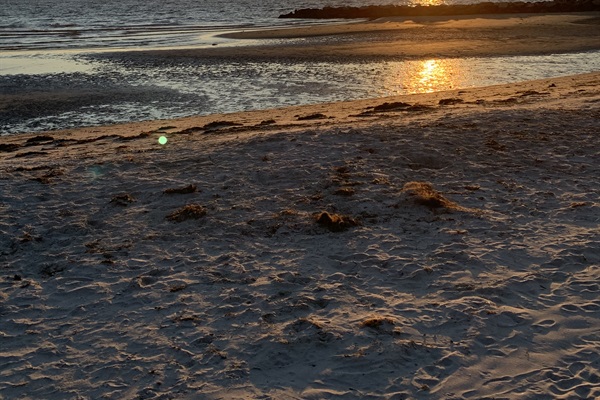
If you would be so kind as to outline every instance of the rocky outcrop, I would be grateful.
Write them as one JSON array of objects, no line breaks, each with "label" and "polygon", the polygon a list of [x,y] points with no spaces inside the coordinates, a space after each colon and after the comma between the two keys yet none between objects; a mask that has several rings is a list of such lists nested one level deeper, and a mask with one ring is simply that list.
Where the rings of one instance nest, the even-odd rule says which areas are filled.
[{"label": "rocky outcrop", "polygon": [[438,16],[461,15],[488,14],[544,13],[583,12],[600,11],[600,0],[556,0],[552,1],[530,2],[503,2],[499,3],[487,2],[463,5],[407,6],[386,5],[357,7],[326,7],[318,9],[313,8],[299,9],[287,14],[280,15],[280,18],[325,19],[344,19],[365,18],[372,19],[397,16]]}]

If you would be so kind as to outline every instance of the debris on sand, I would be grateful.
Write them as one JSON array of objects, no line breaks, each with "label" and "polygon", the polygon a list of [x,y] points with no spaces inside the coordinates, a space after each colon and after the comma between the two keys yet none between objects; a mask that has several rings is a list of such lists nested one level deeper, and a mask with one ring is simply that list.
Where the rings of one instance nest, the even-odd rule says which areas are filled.
[{"label": "debris on sand", "polygon": [[184,187],[178,188],[170,188],[163,191],[164,194],[188,194],[193,193],[197,191],[197,186],[193,184],[191,184]]},{"label": "debris on sand", "polygon": [[167,216],[166,218],[171,221],[178,222],[182,222],[191,219],[199,219],[207,214],[206,209],[200,205],[196,204],[188,204],[176,210]]},{"label": "debris on sand", "polygon": [[409,182],[404,185],[402,191],[405,193],[417,204],[425,206],[433,210],[441,208],[452,210],[464,210],[464,208],[453,202],[434,189],[431,183],[425,182],[420,182],[412,181],[414,182]]},{"label": "debris on sand", "polygon": [[125,207],[127,206],[131,203],[135,202],[135,198],[129,194],[121,194],[113,197],[110,202],[116,205]]},{"label": "debris on sand", "polygon": [[331,214],[327,212],[322,212],[317,214],[316,221],[318,224],[324,227],[333,232],[339,232],[344,231],[352,227],[359,225],[357,221],[351,217],[337,214]]}]

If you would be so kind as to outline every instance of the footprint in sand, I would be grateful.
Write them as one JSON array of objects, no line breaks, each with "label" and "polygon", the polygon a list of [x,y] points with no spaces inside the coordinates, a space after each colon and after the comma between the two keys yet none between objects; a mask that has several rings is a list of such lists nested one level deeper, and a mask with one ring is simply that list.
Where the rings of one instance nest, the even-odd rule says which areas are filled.
[{"label": "footprint in sand", "polygon": [[506,328],[513,327],[517,326],[522,324],[526,319],[513,312],[506,311],[499,314],[496,320],[497,326]]},{"label": "footprint in sand", "polygon": [[589,303],[581,305],[580,308],[584,310],[585,312],[596,313],[600,312],[600,306],[598,303],[592,302],[593,303]]},{"label": "footprint in sand", "polygon": [[579,311],[579,307],[573,304],[565,304],[560,307],[560,309],[561,311],[569,313],[574,313]]},{"label": "footprint in sand", "polygon": [[538,322],[532,325],[532,327],[535,331],[537,333],[545,335],[546,334],[556,325],[556,321],[551,319],[547,319]]},{"label": "footprint in sand", "polygon": [[477,341],[483,345],[487,347],[488,346],[490,346],[496,343],[497,339],[494,338],[490,336],[481,336],[483,337],[479,337],[475,340]]}]

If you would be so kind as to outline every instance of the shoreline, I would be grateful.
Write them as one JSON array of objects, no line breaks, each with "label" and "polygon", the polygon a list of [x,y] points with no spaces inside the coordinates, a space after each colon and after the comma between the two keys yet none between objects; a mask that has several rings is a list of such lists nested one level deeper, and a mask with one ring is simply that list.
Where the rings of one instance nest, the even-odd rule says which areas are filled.
[{"label": "shoreline", "polygon": [[[227,83],[218,69],[219,63],[234,63],[239,66],[233,72],[238,75],[235,87],[249,87],[244,90],[225,94],[241,101],[232,108],[247,109],[253,99],[245,94],[257,88],[242,80],[245,63],[258,63],[253,71],[258,77],[266,98],[273,102],[278,96],[270,83],[279,81],[277,62],[285,66],[281,72],[295,74],[282,94],[314,103],[314,93],[318,92],[318,82],[311,83],[316,89],[305,87],[303,78],[288,65],[306,62],[305,70],[314,62],[330,63],[327,68],[346,63],[351,65],[348,73],[338,68],[336,78],[332,83],[333,97],[347,93],[335,85],[343,85],[348,81],[342,74],[350,73],[358,80],[352,83],[361,91],[361,97],[374,97],[363,84],[377,78],[380,85],[378,91],[404,87],[402,79],[415,78],[411,74],[419,74],[418,67],[399,72],[400,81],[392,82],[395,67],[388,68],[384,62],[414,62],[418,60],[520,57],[526,55],[577,54],[590,58],[586,65],[596,65],[600,48],[600,13],[579,14],[521,15],[494,15],[444,18],[438,17],[423,17],[407,19],[383,19],[371,22],[325,25],[296,28],[240,32],[230,35],[240,41],[262,41],[264,45],[214,46],[210,48],[155,50],[92,53],[85,55],[89,61],[109,64],[108,70],[93,73],[91,81],[77,73],[64,75],[63,79],[43,79],[31,74],[16,85],[10,78],[6,84],[6,93],[0,96],[0,112],[4,113],[4,124],[19,124],[40,131],[56,120],[58,125],[72,112],[88,115],[88,120],[110,121],[113,116],[115,121],[134,118],[145,119],[161,114],[161,105],[166,111],[162,115],[208,109],[213,114],[210,104],[218,103],[219,85]],[[212,79],[207,98],[199,85],[191,92],[178,90],[176,85],[185,85],[185,79],[194,79],[194,68],[203,63],[214,63],[214,69],[207,71],[206,80],[215,74],[219,79]],[[165,85],[157,81],[162,74],[168,74],[170,67],[182,67],[183,75]],[[377,62],[383,63],[361,72],[354,64]],[[114,114],[99,112],[94,115],[94,106],[108,109],[120,104]],[[149,82],[144,75],[147,69],[155,71]],[[509,75],[513,71],[498,69],[500,74]],[[272,108],[259,102],[257,109]],[[137,109],[128,111],[129,104],[137,104]],[[374,74],[388,74],[383,81]],[[217,113],[228,105],[219,103]],[[158,108],[152,108],[155,100],[159,102]],[[590,70],[572,70],[585,73]]]},{"label": "shoreline", "polygon": [[[451,396],[455,398],[537,397],[543,394],[582,398],[599,398],[600,322],[600,238],[598,231],[600,172],[598,130],[600,95],[600,72],[588,74],[461,90],[233,114],[0,137],[0,283],[1,397],[160,398],[222,398],[383,399]],[[169,138],[165,146],[158,143],[160,135]]]},{"label": "shoreline", "polygon": [[[92,56],[129,60],[198,59],[215,59],[245,61],[270,61],[279,60],[302,61],[346,61],[354,59],[369,60],[410,60],[435,57],[458,58],[527,55],[541,55],[595,51],[600,50],[600,11],[570,13],[493,14],[442,16],[387,17],[356,22],[352,21],[287,27],[246,29],[223,33],[215,33],[214,38],[238,40],[238,43],[204,45],[200,47],[188,46],[179,46],[175,48],[102,50],[94,49],[88,53]],[[87,52],[78,50],[82,55]]]},{"label": "shoreline", "polygon": [[[589,13],[482,15],[435,17],[397,17],[381,18],[374,21],[292,28],[248,31],[220,35],[221,37],[246,40],[304,39],[308,42],[295,45],[267,46],[251,46],[233,49],[187,49],[142,52],[151,56],[214,57],[232,57],[266,59],[280,58],[303,59],[345,59],[355,57],[370,59],[401,58],[406,59],[436,57],[478,57],[524,55],[535,55],[596,50],[600,50],[600,12]],[[340,42],[332,39],[347,36],[352,38],[350,42]],[[324,44],[310,39],[325,38]]]},{"label": "shoreline", "polygon": [[29,152],[29,141],[37,145],[35,137],[48,136],[60,140],[55,144],[60,146],[60,141],[87,142],[104,138],[141,139],[146,150],[156,149],[156,143],[148,138],[169,135],[183,142],[200,134],[225,133],[229,132],[233,135],[263,131],[268,132],[316,128],[384,123],[391,118],[410,116],[402,107],[391,111],[371,112],[374,107],[383,104],[407,104],[424,108],[424,113],[418,112],[414,115],[440,115],[448,111],[444,101],[449,101],[451,111],[484,112],[506,105],[536,103],[554,106],[566,98],[579,97],[573,87],[579,87],[583,97],[596,97],[600,89],[600,71],[591,73],[472,88],[463,88],[434,92],[335,102],[293,106],[271,109],[194,116],[172,119],[151,120],[98,126],[94,126],[0,136],[0,143],[3,147],[1,154],[9,158],[21,158],[19,151]]}]

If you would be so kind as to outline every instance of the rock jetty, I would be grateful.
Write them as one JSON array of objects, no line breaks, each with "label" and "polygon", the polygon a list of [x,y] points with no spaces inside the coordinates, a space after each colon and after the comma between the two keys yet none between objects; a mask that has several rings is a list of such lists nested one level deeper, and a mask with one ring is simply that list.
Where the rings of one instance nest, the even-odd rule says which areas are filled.
[{"label": "rock jetty", "polygon": [[555,0],[553,1],[529,2],[484,2],[475,4],[457,5],[435,5],[431,6],[423,5],[408,6],[404,5],[386,5],[355,7],[332,7],[299,9],[279,16],[279,18],[324,19],[354,19],[361,18],[373,19],[385,17],[404,16],[437,16],[460,15],[489,14],[547,13],[583,12],[600,11],[600,0]]}]

